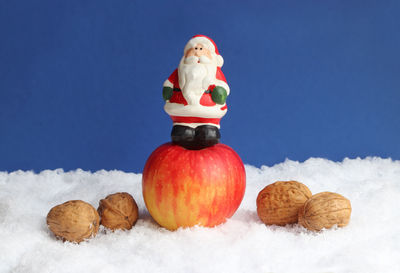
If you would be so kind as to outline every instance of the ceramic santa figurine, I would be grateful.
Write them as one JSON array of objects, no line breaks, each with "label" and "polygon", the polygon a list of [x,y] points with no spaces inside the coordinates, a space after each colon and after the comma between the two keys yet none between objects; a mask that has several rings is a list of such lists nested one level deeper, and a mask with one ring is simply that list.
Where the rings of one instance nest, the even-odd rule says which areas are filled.
[{"label": "ceramic santa figurine", "polygon": [[223,64],[223,58],[219,53],[216,45],[213,40],[206,36],[202,35],[196,35],[190,39],[184,48],[183,56],[178,67],[165,82],[163,86],[163,97],[166,103],[164,109],[170,116],[173,122],[173,128],[171,134],[172,142],[189,149],[199,149],[211,146],[218,143],[220,138],[220,119],[226,114],[227,110],[226,99],[229,94],[230,90],[221,68]]}]

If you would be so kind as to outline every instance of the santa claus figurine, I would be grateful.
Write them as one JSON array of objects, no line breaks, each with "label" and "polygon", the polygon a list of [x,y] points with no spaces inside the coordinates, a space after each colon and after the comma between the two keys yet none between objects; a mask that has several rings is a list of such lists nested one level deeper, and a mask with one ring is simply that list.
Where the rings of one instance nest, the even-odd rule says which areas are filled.
[{"label": "santa claus figurine", "polygon": [[206,36],[202,35],[196,35],[189,40],[184,49],[183,56],[178,67],[165,82],[163,86],[163,97],[166,103],[164,109],[170,116],[173,122],[173,128],[171,134],[172,142],[189,149],[200,149],[214,145],[218,143],[220,138],[220,119],[226,114],[227,110],[226,99],[229,94],[230,90],[221,68],[223,64],[223,58],[219,53],[216,45],[213,40]]}]

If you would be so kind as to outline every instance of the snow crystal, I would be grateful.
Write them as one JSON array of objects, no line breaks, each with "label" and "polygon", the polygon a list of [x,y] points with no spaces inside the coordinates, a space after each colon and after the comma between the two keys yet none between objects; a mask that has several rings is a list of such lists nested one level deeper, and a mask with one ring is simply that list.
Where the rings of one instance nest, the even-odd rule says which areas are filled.
[{"label": "snow crystal", "polygon": [[[288,160],[272,167],[263,166],[259,168],[246,165],[247,179],[246,194],[240,207],[234,216],[224,224],[214,228],[194,227],[171,232],[160,227],[152,220],[145,207],[141,192],[141,175],[116,171],[100,171],[93,173],[80,170],[65,172],[60,169],[38,173],[18,171],[12,173],[0,172],[0,272],[204,272],[385,272],[400,272],[400,235],[399,231],[400,215],[399,205],[400,195],[400,161],[379,158],[347,159],[338,163],[323,159],[312,158],[302,163]],[[351,200],[353,210],[350,223],[347,227],[314,232],[309,231],[296,224],[282,227],[264,225],[257,217],[255,200],[259,191],[269,184],[279,180],[297,180],[307,185],[314,194],[323,191],[337,192]],[[46,216],[50,208],[66,201],[80,199],[90,203],[97,209],[99,200],[112,193],[123,191],[130,193],[138,203],[140,218],[131,231],[106,232],[102,227],[96,237],[80,244],[64,243],[53,236],[46,226]]]}]

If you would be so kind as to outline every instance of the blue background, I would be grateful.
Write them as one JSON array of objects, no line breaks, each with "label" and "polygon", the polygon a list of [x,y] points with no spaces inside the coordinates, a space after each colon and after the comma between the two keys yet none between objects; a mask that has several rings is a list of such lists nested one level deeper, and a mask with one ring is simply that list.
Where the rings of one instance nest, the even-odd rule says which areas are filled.
[{"label": "blue background", "polygon": [[221,127],[222,141],[235,149],[246,163],[258,166],[275,164],[288,158],[301,161],[311,157],[322,157],[337,161],[347,157],[379,156],[400,159],[400,1],[148,1],[108,1],[102,0],[52,1],[0,1],[0,171],[35,170],[62,168],[66,170],[81,168],[85,170],[112,169],[141,172],[147,157],[159,145],[168,141],[172,123],[164,111],[161,93],[163,82],[177,66],[187,41],[193,34],[204,34],[213,38],[225,60],[223,69],[232,92],[228,99],[229,113],[223,118]]}]

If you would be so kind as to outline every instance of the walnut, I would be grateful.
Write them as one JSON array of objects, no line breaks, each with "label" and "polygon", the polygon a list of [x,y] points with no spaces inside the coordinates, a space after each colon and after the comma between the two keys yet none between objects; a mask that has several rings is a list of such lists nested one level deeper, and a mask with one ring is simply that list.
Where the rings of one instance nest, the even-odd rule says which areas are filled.
[{"label": "walnut", "polygon": [[318,231],[324,228],[328,229],[335,225],[339,227],[345,226],[349,223],[351,212],[351,204],[349,200],[341,195],[336,193],[328,192],[323,192],[314,195],[309,199],[299,211],[299,223],[306,228],[310,230]]},{"label": "walnut", "polygon": [[265,187],[258,195],[257,200],[257,212],[260,219],[267,225],[278,225],[282,226],[289,224],[296,223],[298,220],[298,211],[303,205],[312,195],[309,189],[302,183],[295,181],[279,181]]},{"label": "walnut", "polygon": [[100,200],[99,204],[98,211],[101,217],[101,224],[106,227],[112,230],[119,229],[129,230],[134,225],[138,218],[138,208],[136,202],[130,194],[125,192],[121,193],[117,193],[109,195],[104,199]]},{"label": "walnut", "polygon": [[78,243],[86,239],[96,235],[99,227],[99,216],[95,208],[86,202],[79,200],[72,200],[56,206],[50,210],[47,216],[47,224],[49,228],[54,234],[57,237],[69,241]]}]

